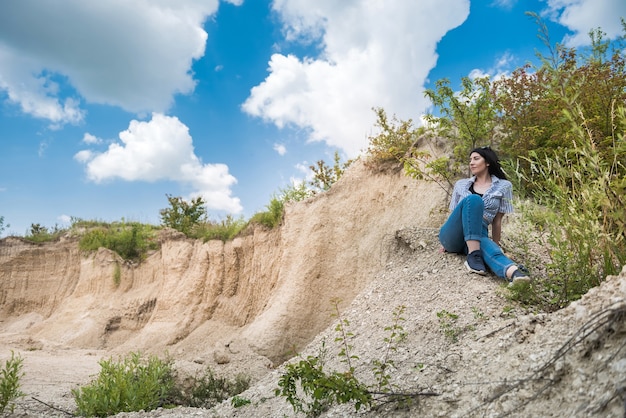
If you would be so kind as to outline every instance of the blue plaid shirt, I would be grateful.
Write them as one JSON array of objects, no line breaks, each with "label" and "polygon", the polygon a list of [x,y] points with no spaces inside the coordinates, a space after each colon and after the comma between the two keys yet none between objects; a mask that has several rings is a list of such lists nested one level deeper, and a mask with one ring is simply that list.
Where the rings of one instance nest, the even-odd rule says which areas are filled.
[{"label": "blue plaid shirt", "polygon": [[[497,213],[509,213],[513,212],[512,199],[512,185],[508,180],[504,180],[492,175],[491,177],[492,183],[490,188],[484,193],[482,197],[484,204],[484,210],[483,217],[489,226],[492,223]],[[475,175],[469,178],[458,180],[455,184],[450,204],[450,210],[453,210],[461,200],[471,194],[470,187],[475,182]]]}]

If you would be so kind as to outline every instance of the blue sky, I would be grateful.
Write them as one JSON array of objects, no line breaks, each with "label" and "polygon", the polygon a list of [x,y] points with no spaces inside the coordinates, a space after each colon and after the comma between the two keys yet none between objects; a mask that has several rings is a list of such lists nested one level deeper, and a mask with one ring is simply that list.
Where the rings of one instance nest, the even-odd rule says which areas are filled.
[{"label": "blue sky", "polygon": [[168,206],[166,194],[188,198],[203,196],[213,220],[231,214],[247,218],[265,208],[273,193],[310,175],[309,166],[321,159],[331,163],[336,150],[345,158],[356,157],[367,147],[368,136],[375,134],[373,107],[383,107],[388,114],[416,121],[431,108],[422,91],[444,76],[456,84],[462,76],[487,74],[497,78],[535,58],[535,51],[546,51],[537,37],[537,25],[523,13],[530,10],[542,15],[554,41],[577,47],[587,44],[589,30],[600,26],[610,39],[621,34],[620,16],[626,17],[626,3],[622,0],[481,0],[381,0],[377,1],[235,0],[110,0],[103,2],[76,0],[18,0],[0,2],[0,214],[10,226],[3,234],[25,235],[32,224],[68,226],[70,217],[107,221],[125,220],[159,224],[159,210]]}]

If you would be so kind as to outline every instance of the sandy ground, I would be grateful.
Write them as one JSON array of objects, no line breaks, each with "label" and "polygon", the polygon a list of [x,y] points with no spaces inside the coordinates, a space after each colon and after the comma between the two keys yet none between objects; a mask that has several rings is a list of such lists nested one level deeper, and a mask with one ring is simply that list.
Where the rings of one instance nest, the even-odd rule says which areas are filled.
[{"label": "sandy ground", "polygon": [[[610,330],[599,332],[578,342],[559,361],[552,361],[594,314],[616,304],[623,307],[626,284],[626,270],[568,308],[554,314],[534,314],[514,305],[506,297],[507,288],[494,276],[482,277],[465,273],[460,256],[439,253],[434,229],[402,230],[389,245],[393,246],[386,264],[367,288],[344,311],[354,337],[350,341],[359,360],[355,361],[357,374],[364,382],[373,383],[372,362],[382,355],[394,309],[405,306],[402,324],[407,337],[392,354],[395,364],[393,383],[404,391],[427,391],[437,393],[437,397],[423,397],[408,410],[384,407],[375,411],[357,413],[351,405],[337,406],[323,415],[328,417],[347,416],[520,416],[560,417],[565,416],[623,417],[625,412],[623,391],[626,386],[626,332],[623,319],[612,324]],[[12,346],[22,346],[18,351],[25,359],[23,389],[28,395],[19,402],[15,416],[68,416],[63,412],[50,408],[33,398],[65,411],[74,411],[70,390],[89,381],[99,369],[98,360],[111,354],[98,350],[49,349],[26,349],[28,341],[19,341],[17,334],[13,343],[3,337],[2,353]],[[177,417],[192,416],[215,417],[261,417],[296,416],[288,403],[273,394],[283,368],[279,366],[256,379],[253,386],[241,395],[252,402],[248,407],[234,408],[227,402],[211,410],[184,408],[138,413],[122,413],[119,417]],[[337,353],[339,348],[333,341],[336,336],[333,324],[309,344],[301,355],[317,355],[324,340],[329,348],[328,370],[341,370],[345,367]],[[455,342],[447,335],[437,314],[443,311],[454,313],[459,319],[453,324],[458,333]]]}]

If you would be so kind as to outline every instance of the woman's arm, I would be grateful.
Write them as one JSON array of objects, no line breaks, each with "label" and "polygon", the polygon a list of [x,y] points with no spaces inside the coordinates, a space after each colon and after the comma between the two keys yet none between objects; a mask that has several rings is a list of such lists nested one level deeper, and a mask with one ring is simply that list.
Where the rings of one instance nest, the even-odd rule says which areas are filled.
[{"label": "woman's arm", "polygon": [[492,239],[498,246],[502,246],[500,244],[501,236],[502,220],[504,215],[502,212],[498,212],[495,217],[492,223]]}]

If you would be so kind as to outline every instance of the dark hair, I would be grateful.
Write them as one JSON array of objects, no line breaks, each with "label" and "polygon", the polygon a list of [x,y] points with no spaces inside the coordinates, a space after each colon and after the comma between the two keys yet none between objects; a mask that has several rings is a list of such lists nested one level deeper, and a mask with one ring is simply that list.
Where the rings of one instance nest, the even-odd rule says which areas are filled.
[{"label": "dark hair", "polygon": [[477,153],[483,157],[488,165],[488,170],[489,174],[497,177],[504,180],[508,180],[500,164],[499,159],[496,153],[490,147],[486,146],[473,149],[470,153],[470,155],[473,153]]}]

